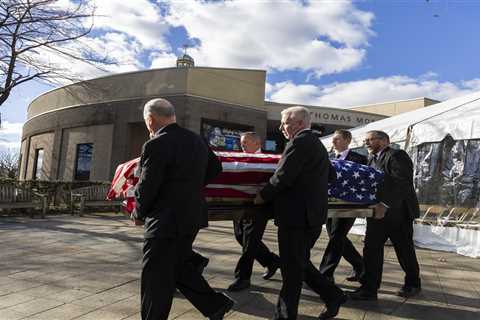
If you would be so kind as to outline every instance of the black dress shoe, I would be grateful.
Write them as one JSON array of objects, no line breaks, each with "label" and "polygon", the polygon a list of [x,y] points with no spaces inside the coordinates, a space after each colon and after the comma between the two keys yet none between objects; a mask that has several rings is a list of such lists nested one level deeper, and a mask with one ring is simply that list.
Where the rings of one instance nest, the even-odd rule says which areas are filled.
[{"label": "black dress shoe", "polygon": [[420,287],[404,286],[397,292],[397,295],[403,297],[407,298],[412,297],[420,293],[421,292],[421,288]]},{"label": "black dress shoe", "polygon": [[222,293],[221,293],[226,299],[226,301],[224,305],[218,310],[214,313],[209,316],[208,318],[211,320],[221,320],[223,319],[225,314],[229,312],[231,310],[235,303],[231,298],[226,295]]},{"label": "black dress shoe", "polygon": [[240,291],[246,289],[250,287],[250,280],[244,279],[236,279],[227,289],[228,291],[233,292]]},{"label": "black dress shoe", "polygon": [[263,275],[262,274],[263,279],[268,280],[274,276],[277,271],[279,267],[279,264],[277,263],[272,263],[271,265],[267,267]]},{"label": "black dress shoe", "polygon": [[319,315],[319,319],[322,320],[330,319],[335,317],[338,313],[341,306],[343,304],[347,301],[347,297],[346,295],[342,293],[342,295],[337,299],[331,302],[327,303],[326,304],[326,310]]},{"label": "black dress shoe", "polygon": [[376,292],[367,291],[367,290],[360,288],[356,290],[351,292],[346,293],[351,300],[376,300],[378,299],[377,294]]}]

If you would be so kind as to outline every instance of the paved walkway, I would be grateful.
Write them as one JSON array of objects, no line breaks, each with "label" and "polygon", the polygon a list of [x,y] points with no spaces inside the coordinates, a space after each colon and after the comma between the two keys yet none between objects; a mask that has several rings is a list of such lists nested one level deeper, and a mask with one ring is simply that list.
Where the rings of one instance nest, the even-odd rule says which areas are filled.
[{"label": "paved walkway", "polygon": [[[142,230],[134,227],[122,216],[110,214],[80,216],[50,216],[45,219],[15,218],[0,217],[0,320],[33,319],[57,320],[72,319],[86,320],[139,319],[139,283]],[[378,302],[346,302],[337,319],[421,319],[425,320],[462,319],[480,320],[480,261],[455,254],[418,249],[423,283],[423,293],[414,299],[404,299],[393,295],[401,286],[403,276],[392,249],[387,246],[383,282]],[[211,258],[205,274],[212,286],[222,291],[232,280],[232,274],[240,249],[234,240],[231,222],[214,222],[209,229],[200,232],[196,245],[197,249]],[[226,319],[271,319],[281,282],[279,273],[269,282],[261,278],[262,269],[256,264],[252,281],[253,285],[250,291],[232,294],[237,303],[232,312],[227,315]],[[323,303],[311,290],[303,289],[298,319],[315,319],[323,309]],[[179,294],[175,298],[170,319],[202,319],[201,315]],[[355,288],[349,282],[342,282],[350,268],[342,262],[336,274],[337,281],[346,290]],[[270,224],[264,238],[271,248],[276,250],[276,228]],[[323,233],[313,253],[313,262],[318,265],[326,242]],[[359,237],[352,236],[359,249],[362,245]]]}]

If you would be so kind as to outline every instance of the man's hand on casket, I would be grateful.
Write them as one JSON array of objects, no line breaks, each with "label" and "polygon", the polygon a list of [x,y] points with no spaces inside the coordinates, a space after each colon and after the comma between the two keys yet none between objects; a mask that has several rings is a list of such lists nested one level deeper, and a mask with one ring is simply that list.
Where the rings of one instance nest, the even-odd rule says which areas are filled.
[{"label": "man's hand on casket", "polygon": [[260,193],[257,193],[257,194],[254,200],[254,204],[257,205],[261,205],[265,203],[264,199],[261,197]]},{"label": "man's hand on casket", "polygon": [[387,208],[383,203],[379,203],[373,206],[374,212],[373,218],[376,219],[383,219],[385,216],[386,210],[387,212]]}]

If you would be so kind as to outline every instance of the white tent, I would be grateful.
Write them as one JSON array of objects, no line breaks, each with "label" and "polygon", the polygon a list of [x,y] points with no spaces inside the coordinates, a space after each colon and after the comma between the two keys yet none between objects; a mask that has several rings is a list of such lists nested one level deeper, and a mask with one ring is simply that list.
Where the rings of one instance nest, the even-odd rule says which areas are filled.
[{"label": "white tent", "polygon": [[[389,134],[391,142],[409,151],[425,143],[439,143],[448,135],[456,141],[480,139],[480,91],[469,95],[457,98],[378,121],[351,130],[352,136],[351,148],[362,147],[367,132],[371,130],[380,130]],[[480,257],[480,230],[476,228],[468,229],[457,227],[444,226],[440,224],[436,225],[415,224],[414,238],[416,245],[423,247],[439,250],[451,251],[471,257]],[[332,147],[330,135],[321,139],[328,151]],[[364,233],[365,228],[361,221],[357,221],[360,225],[351,230],[356,233]],[[462,180],[452,179],[452,181],[457,187],[461,187]],[[477,209],[480,202],[477,202]]]},{"label": "white tent", "polygon": [[476,93],[463,98],[449,100],[443,103],[447,107],[451,107],[444,112],[438,113],[432,117],[418,122],[411,127],[409,142],[410,148],[426,142],[438,142],[444,139],[447,133],[455,140],[463,140],[480,139],[480,93]]},{"label": "white tent", "polygon": [[[366,134],[369,130],[381,130],[389,134],[391,142],[402,146],[412,147],[427,142],[437,142],[443,140],[448,133],[455,140],[480,139],[480,91],[466,96],[452,99],[420,109],[404,113],[368,124],[351,130],[352,134],[352,148],[361,147]],[[321,139],[328,151],[332,147],[331,142],[331,135]]]}]

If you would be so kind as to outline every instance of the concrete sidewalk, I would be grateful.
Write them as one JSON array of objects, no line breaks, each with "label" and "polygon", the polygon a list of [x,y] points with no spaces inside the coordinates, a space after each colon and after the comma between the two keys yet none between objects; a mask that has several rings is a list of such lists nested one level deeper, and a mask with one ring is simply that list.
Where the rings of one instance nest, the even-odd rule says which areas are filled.
[{"label": "concrete sidewalk", "polygon": [[[31,320],[82,319],[108,320],[113,319],[139,319],[139,283],[142,236],[142,228],[133,227],[123,216],[112,214],[101,214],[76,217],[67,215],[49,216],[45,219],[0,217],[0,320],[27,319]],[[421,295],[412,299],[404,299],[394,295],[403,283],[403,275],[392,248],[386,247],[384,275],[378,302],[347,302],[341,310],[338,319],[422,319],[426,320],[463,319],[480,319],[480,260],[449,253],[417,249],[422,272],[423,290]],[[200,232],[196,242],[196,249],[210,258],[210,263],[205,271],[205,276],[213,287],[223,291],[232,281],[234,268],[241,249],[234,239],[231,221],[211,223],[211,227]],[[261,279],[262,267],[255,265],[251,290],[230,295],[237,303],[231,313],[227,314],[226,319],[270,319],[273,315],[274,307],[281,284],[281,278],[279,272],[270,282]],[[308,289],[303,289],[298,319],[316,319],[325,306],[317,295]],[[181,295],[177,293],[171,312],[171,319],[200,319],[204,318]],[[346,290],[354,289],[357,285],[342,281],[351,269],[343,260],[336,273],[336,281]],[[276,244],[276,228],[270,224],[263,238],[273,251],[278,252]],[[322,234],[313,253],[312,260],[318,266],[326,243],[326,235]],[[362,244],[359,237],[352,236],[356,246],[361,250]]]}]

